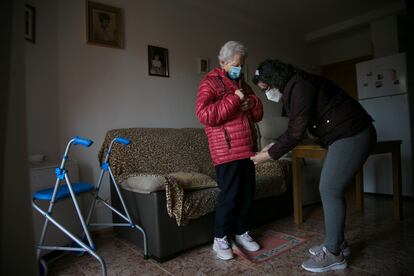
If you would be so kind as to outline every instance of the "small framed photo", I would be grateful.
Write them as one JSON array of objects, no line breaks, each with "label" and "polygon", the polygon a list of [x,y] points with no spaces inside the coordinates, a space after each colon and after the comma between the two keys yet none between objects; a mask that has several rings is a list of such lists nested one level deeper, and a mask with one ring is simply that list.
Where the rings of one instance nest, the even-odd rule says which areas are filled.
[{"label": "small framed photo", "polygon": [[169,77],[169,68],[168,53],[168,49],[155,46],[148,45],[148,65],[149,75],[154,76]]},{"label": "small framed photo", "polygon": [[34,7],[30,5],[26,4],[25,7],[25,39],[30,42],[35,43],[36,39],[36,11]]},{"label": "small framed photo", "polygon": [[205,57],[200,57],[198,60],[198,73],[201,74],[208,73],[209,71],[209,59]]},{"label": "small framed photo", "polygon": [[117,48],[124,48],[123,14],[122,9],[98,3],[90,1],[87,1],[87,43],[103,46],[107,46]]}]

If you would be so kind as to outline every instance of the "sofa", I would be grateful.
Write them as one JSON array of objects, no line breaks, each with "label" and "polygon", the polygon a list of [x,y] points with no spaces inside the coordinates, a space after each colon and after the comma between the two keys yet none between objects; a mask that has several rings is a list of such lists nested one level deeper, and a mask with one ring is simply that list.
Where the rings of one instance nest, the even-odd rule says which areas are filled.
[{"label": "sofa", "polygon": [[[203,129],[197,128],[127,128],[108,131],[101,149],[99,156],[101,163],[106,148],[112,139],[116,137],[125,137],[131,139],[132,143],[127,146],[114,144],[109,162],[116,181],[119,185],[129,212],[134,221],[146,230],[148,242],[148,250],[151,257],[160,262],[166,261],[191,248],[213,241],[214,209],[219,191],[217,185],[215,171],[210,158],[207,139]],[[290,162],[285,160],[267,162],[256,166],[256,190],[250,218],[250,223],[253,228],[265,224],[285,215],[291,214],[293,209],[292,204],[291,173]],[[121,227],[114,229],[117,235],[143,248],[142,236],[133,229]],[[121,209],[121,204],[111,184],[111,200],[114,207]],[[113,222],[121,222],[117,214],[113,214]]]}]

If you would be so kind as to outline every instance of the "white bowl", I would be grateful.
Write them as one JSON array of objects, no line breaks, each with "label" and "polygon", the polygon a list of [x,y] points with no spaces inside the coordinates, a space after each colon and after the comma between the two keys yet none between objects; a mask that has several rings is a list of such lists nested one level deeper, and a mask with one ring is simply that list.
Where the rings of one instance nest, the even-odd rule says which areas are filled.
[{"label": "white bowl", "polygon": [[43,154],[34,154],[29,156],[29,161],[35,163],[41,162],[45,159],[45,155]]}]

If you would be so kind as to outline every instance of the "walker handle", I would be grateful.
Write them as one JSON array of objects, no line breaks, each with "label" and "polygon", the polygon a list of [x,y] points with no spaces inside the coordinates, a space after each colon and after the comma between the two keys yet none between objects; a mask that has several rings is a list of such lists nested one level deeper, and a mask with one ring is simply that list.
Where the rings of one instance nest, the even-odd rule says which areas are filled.
[{"label": "walker handle", "polygon": [[73,144],[75,145],[79,145],[79,144],[85,147],[88,147],[92,145],[93,143],[93,141],[89,139],[84,138],[76,136],[75,135]]},{"label": "walker handle", "polygon": [[125,145],[129,145],[131,142],[131,140],[124,138],[120,137],[116,137],[118,138],[115,138],[115,142],[120,143]]}]

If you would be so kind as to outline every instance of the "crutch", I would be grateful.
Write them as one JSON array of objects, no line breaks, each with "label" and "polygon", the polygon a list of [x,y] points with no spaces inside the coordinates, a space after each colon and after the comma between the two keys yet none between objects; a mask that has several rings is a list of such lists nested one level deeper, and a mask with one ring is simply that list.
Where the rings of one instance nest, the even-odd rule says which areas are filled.
[{"label": "crutch", "polygon": [[[81,145],[85,147],[88,147],[94,142],[90,140],[76,136],[68,142],[67,146],[59,167],[55,169],[56,181],[53,188],[39,190],[34,193],[32,200],[32,207],[45,217],[45,220],[41,234],[39,244],[37,247],[37,257],[39,264],[40,275],[47,275],[47,262],[39,256],[42,250],[53,250],[74,251],[87,252],[97,259],[101,267],[102,275],[106,275],[106,268],[104,260],[99,255],[95,253],[95,247],[77,201],[76,196],[93,190],[94,186],[90,184],[81,182],[77,183],[71,183],[69,176],[65,167],[66,160],[68,159],[68,153],[71,145]],[[56,202],[69,198],[70,197],[72,199],[73,203],[87,240],[83,241],[77,237],[52,217],[53,207]],[[76,245],[80,247],[60,246],[56,246],[44,245],[44,243],[49,221],[70,238],[71,238]],[[43,210],[35,203],[38,201],[49,201],[49,206],[47,211]],[[63,180],[67,183],[60,186],[60,184]]]},{"label": "crutch", "polygon": [[[101,165],[101,170],[97,186],[96,187],[94,199],[91,205],[87,219],[87,226],[105,226],[126,227],[130,227],[137,230],[141,232],[143,236],[144,250],[144,259],[148,259],[149,257],[147,246],[147,236],[145,230],[141,227],[135,223],[133,221],[129,213],[119,187],[115,179],[110,166],[109,159],[112,149],[114,143],[125,145],[128,145],[132,142],[128,139],[120,137],[117,137],[112,140],[106,152],[105,158]],[[103,175],[108,172],[112,182],[123,208],[123,213],[115,208],[99,196],[99,192],[102,184]],[[122,218],[126,223],[115,223],[111,222],[103,223],[91,223],[90,220],[96,205],[97,200],[101,202],[108,208]]]}]

